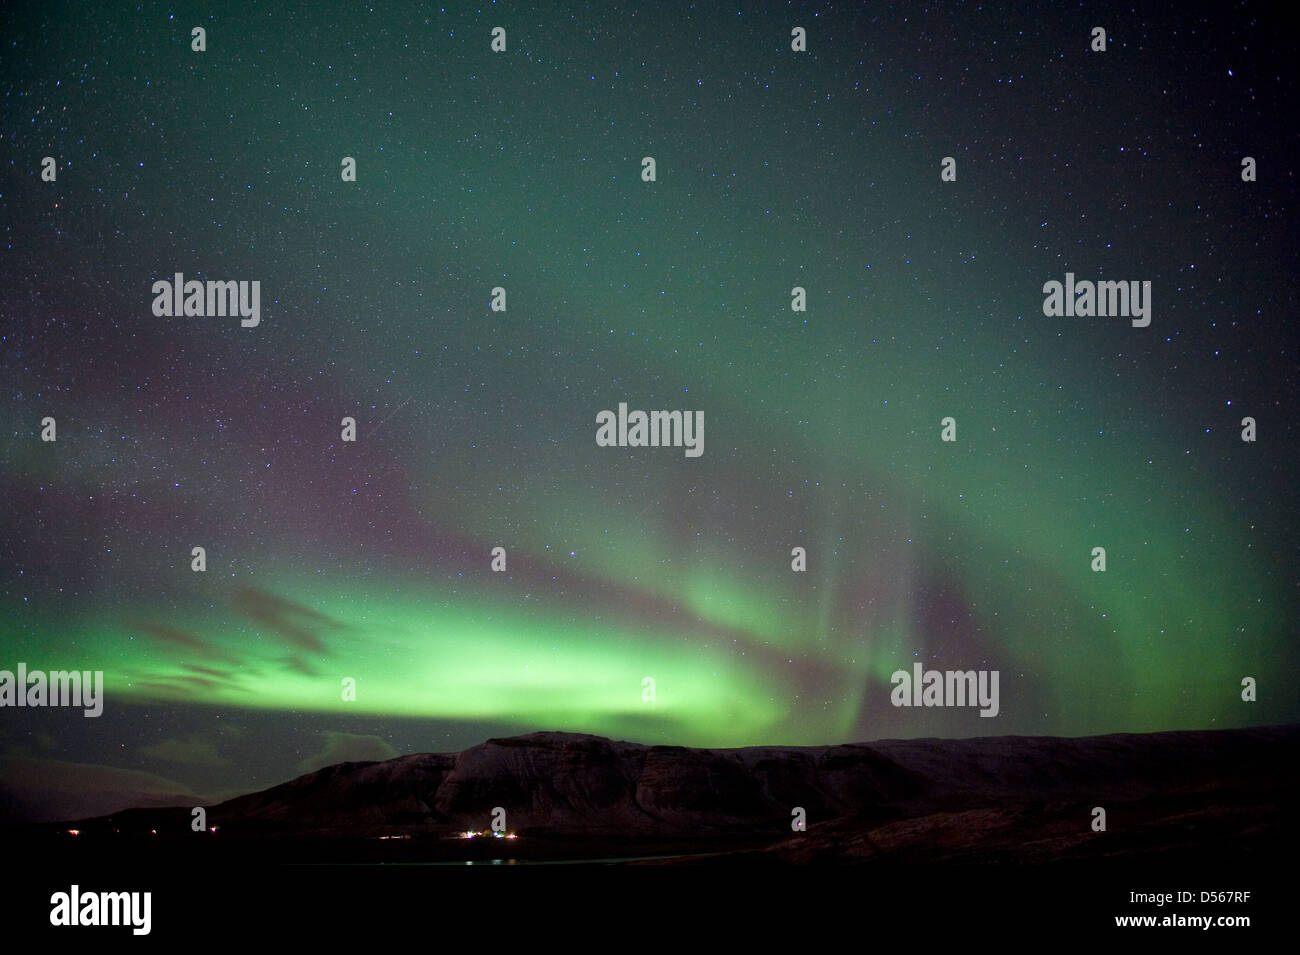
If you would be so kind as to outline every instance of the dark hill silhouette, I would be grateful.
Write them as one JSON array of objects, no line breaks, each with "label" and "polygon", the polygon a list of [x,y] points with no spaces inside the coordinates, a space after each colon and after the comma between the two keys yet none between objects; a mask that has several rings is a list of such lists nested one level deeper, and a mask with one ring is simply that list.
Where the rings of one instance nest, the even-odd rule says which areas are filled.
[{"label": "dark hill silhouette", "polygon": [[[1293,835],[1281,823],[1282,812],[1297,801],[1298,727],[1069,738],[1025,737],[901,740],[829,746],[708,749],[644,745],[579,734],[545,732],[488,741],[458,753],[409,755],[382,762],[339,764],[206,809],[208,822],[228,844],[275,844],[275,851],[292,855],[304,846],[335,846],[400,837],[405,851],[443,856],[467,851],[447,838],[462,830],[488,830],[494,807],[504,807],[508,828],[520,835],[510,852],[522,855],[637,855],[659,846],[665,854],[791,861],[1040,861],[1213,852],[1225,857],[1275,852]],[[137,809],[76,824],[85,834],[132,838],[153,829],[182,842],[191,838],[186,810]],[[1092,809],[1106,809],[1107,832],[1092,831]],[[793,808],[806,811],[807,832],[791,831]]]}]

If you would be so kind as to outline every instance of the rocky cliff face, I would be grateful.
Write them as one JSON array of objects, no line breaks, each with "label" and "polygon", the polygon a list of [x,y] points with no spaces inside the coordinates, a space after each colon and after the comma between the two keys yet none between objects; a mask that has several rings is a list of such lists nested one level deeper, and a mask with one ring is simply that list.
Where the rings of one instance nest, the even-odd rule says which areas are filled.
[{"label": "rocky cliff face", "polygon": [[506,739],[494,739],[457,754],[425,754],[402,757],[381,763],[349,763],[330,767],[265,791],[231,800],[210,810],[209,819],[310,830],[339,826],[432,825],[459,829],[486,829],[493,807],[506,807],[511,830],[561,834],[567,831],[654,834],[691,830],[787,826],[794,805],[824,819],[868,811],[890,814],[924,787],[923,779],[866,746],[708,750],[634,744],[575,734],[538,733]]}]

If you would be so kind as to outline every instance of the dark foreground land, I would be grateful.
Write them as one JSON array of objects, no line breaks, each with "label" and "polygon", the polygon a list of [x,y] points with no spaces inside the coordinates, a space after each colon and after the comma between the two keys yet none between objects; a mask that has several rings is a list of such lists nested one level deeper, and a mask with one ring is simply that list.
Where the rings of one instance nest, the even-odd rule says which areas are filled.
[{"label": "dark foreground land", "polygon": [[[549,876],[509,883],[515,912],[594,903],[612,888],[589,874],[619,864],[638,868],[691,867],[687,878],[620,876],[636,893],[668,893],[682,910],[739,892],[760,908],[831,904],[881,914],[915,912],[924,900],[993,917],[1099,927],[1117,915],[1173,910],[1133,904],[1132,893],[1190,891],[1197,900],[1184,913],[1258,912],[1277,902],[1297,846],[1295,827],[1284,818],[1300,801],[1300,727],[1062,739],[1028,737],[894,741],[822,747],[761,747],[722,751],[641,745],[576,734],[542,733],[489,741],[460,753],[411,755],[380,763],[345,763],[206,809],[209,832],[191,831],[191,808],[127,810],[107,817],[14,829],[6,839],[9,859],[26,859],[32,906],[54,885],[152,886],[161,895],[160,924],[189,925],[189,892],[251,914],[280,903],[415,907],[476,905],[480,893],[504,890],[492,876],[452,879],[448,869],[469,863],[532,868]],[[1247,904],[1200,904],[1202,891],[1251,891]],[[493,807],[503,807],[511,839],[460,834],[491,829]],[[790,828],[797,808],[807,816],[806,832]],[[1097,808],[1105,810],[1105,832],[1094,829]]]}]

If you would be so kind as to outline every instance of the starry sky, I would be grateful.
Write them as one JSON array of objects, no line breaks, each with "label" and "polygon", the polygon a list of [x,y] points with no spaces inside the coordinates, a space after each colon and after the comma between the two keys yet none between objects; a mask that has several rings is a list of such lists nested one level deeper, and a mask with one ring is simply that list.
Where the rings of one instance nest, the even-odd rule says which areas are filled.
[{"label": "starry sky", "polygon": [[[1013,4],[144,4],[113,10],[78,4],[14,4],[0,29],[4,180],[0,180],[0,668],[104,670],[104,716],[59,709],[0,711],[0,811],[33,814],[215,797],[267,786],[335,761],[464,748],[488,737],[546,729],[684,745],[820,744],[893,737],[1133,732],[1278,724],[1297,720],[1296,331],[1295,73],[1276,12],[1261,3],[1137,11],[1121,4],[1059,5],[1026,14]],[[1001,712],[890,706],[890,673],[912,667],[999,670]],[[619,406],[704,411],[704,451],[596,446],[596,414]],[[261,319],[153,315],[151,285],[179,271],[188,279],[260,281]],[[1043,284],[1082,278],[1152,282],[1152,321],[1043,315]],[[1258,679],[1258,701],[1241,701],[1242,677]],[[1242,182],[1241,157],[1257,159],[1258,181]],[[1094,25],[1107,29],[1107,51],[1089,50]],[[792,27],[807,29],[807,52],[791,51]],[[1257,419],[1258,441],[1240,440],[1245,415]],[[190,570],[192,547],[206,548],[207,571]],[[957,181],[940,181],[941,158],[955,158]],[[791,570],[791,548],[806,548],[807,572]],[[341,441],[342,417],[356,418],[357,441]],[[40,440],[43,417],[56,418],[57,441]],[[57,181],[41,180],[42,157],[56,158]],[[806,288],[807,311],[791,310],[792,287]],[[205,53],[190,49],[193,26],[207,30]],[[356,182],[341,180],[342,157],[356,158]]]}]

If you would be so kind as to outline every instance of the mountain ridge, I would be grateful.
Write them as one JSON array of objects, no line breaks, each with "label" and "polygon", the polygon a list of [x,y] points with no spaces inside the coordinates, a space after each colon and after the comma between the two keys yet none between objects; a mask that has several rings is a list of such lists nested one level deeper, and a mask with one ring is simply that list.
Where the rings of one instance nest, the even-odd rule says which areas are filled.
[{"label": "mountain ridge", "polygon": [[[795,747],[769,746],[710,749],[635,743],[586,734],[543,732],[491,739],[458,752],[409,754],[382,761],[341,763],[206,808],[207,822],[229,839],[316,842],[380,839],[446,840],[465,830],[488,831],[496,808],[505,809],[505,825],[525,842],[599,844],[616,853],[619,846],[656,841],[716,851],[718,858],[756,852],[786,861],[959,858],[1045,861],[1081,853],[1186,851],[1203,842],[1229,852],[1235,840],[1256,849],[1274,845],[1284,805],[1299,793],[1300,726],[1069,738],[1024,736],[897,740]],[[181,832],[189,811],[136,809],[78,824],[89,833],[110,827],[116,833]],[[1105,843],[1091,825],[1098,806],[1111,817]],[[804,832],[790,827],[801,811],[807,822]]]}]

